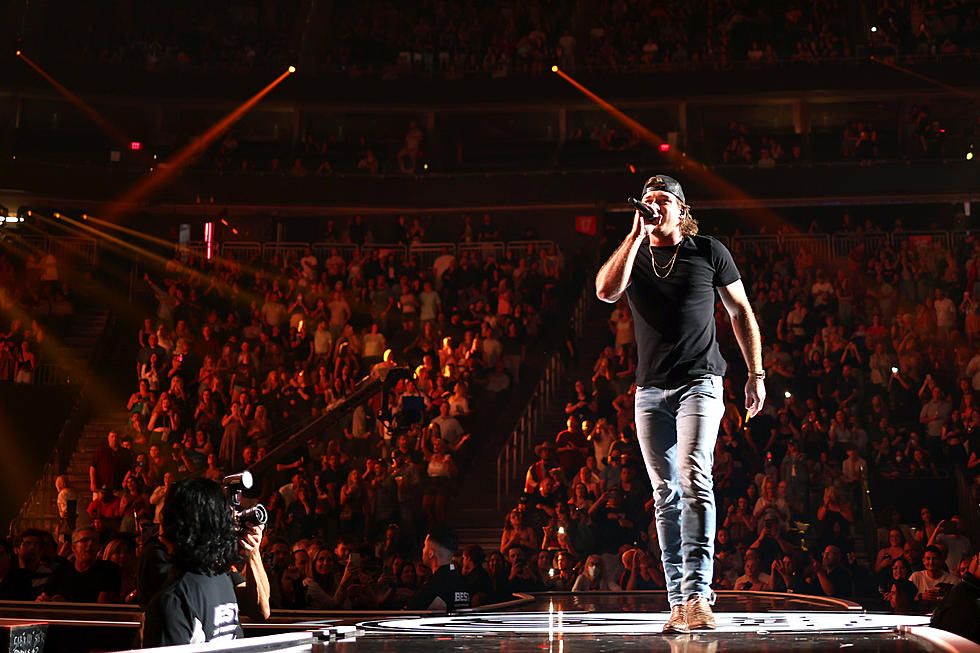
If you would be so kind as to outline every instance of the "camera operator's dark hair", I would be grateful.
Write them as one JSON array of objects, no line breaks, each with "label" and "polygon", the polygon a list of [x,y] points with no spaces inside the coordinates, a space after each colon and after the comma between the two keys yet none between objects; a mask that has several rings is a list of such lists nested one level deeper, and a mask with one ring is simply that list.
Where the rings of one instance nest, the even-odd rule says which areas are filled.
[{"label": "camera operator's dark hair", "polygon": [[162,512],[162,529],[164,537],[174,545],[173,562],[180,571],[201,573],[211,576],[226,573],[238,556],[237,536],[233,526],[231,511],[221,486],[216,482],[202,478],[191,478],[174,483],[169,489]]}]

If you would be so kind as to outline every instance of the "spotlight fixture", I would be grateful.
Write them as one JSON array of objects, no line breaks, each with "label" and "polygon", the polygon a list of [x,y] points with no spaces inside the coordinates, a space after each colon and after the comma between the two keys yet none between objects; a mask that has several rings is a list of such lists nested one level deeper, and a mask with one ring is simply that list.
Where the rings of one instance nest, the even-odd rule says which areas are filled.
[{"label": "spotlight fixture", "polygon": [[557,73],[559,69],[557,65],[553,65],[551,68],[551,70],[553,73]]},{"label": "spotlight fixture", "polygon": [[294,74],[296,71],[296,67],[291,65],[288,67],[288,71],[290,74]]}]

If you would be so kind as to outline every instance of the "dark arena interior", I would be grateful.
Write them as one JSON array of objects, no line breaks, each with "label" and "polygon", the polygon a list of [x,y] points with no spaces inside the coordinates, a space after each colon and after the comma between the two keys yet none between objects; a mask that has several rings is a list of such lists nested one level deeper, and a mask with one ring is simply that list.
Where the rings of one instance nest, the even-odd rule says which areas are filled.
[{"label": "dark arena interior", "polygon": [[973,231],[972,202],[980,191],[980,0],[414,0],[240,0],[236,2],[13,0],[0,5],[0,485],[0,651],[68,653],[166,647],[174,651],[489,652],[980,651],[980,237]]}]

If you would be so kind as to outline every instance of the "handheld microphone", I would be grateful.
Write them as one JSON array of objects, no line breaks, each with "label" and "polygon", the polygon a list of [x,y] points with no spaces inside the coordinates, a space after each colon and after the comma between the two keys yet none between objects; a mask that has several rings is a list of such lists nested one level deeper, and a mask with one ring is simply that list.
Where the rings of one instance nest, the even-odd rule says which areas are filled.
[{"label": "handheld microphone", "polygon": [[652,208],[648,205],[633,197],[627,197],[627,203],[629,204],[635,209],[640,212],[641,216],[646,220],[650,222],[656,222],[658,218],[654,213]]}]

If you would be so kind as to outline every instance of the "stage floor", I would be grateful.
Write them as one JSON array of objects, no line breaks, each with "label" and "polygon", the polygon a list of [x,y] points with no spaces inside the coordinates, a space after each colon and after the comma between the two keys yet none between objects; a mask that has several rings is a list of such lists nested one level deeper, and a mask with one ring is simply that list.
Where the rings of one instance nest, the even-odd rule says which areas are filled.
[{"label": "stage floor", "polygon": [[858,605],[826,598],[764,593],[720,593],[715,608],[718,630],[687,635],[663,635],[660,631],[667,617],[666,597],[663,592],[623,594],[561,594],[538,596],[502,610],[476,611],[447,617],[394,617],[358,622],[355,637],[339,639],[329,647],[340,653],[435,653],[463,651],[472,653],[611,653],[619,651],[668,651],[672,653],[772,651],[896,651],[904,653],[950,650],[913,634],[928,623],[928,616],[865,614]]}]

